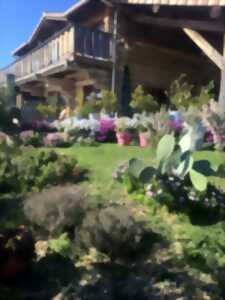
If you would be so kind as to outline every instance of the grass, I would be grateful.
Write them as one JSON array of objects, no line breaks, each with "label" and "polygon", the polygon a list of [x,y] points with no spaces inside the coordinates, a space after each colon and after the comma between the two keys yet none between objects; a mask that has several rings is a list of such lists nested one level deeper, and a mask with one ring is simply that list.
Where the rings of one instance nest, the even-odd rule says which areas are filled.
[{"label": "grass", "polygon": [[142,149],[136,146],[120,147],[115,144],[101,144],[97,146],[83,146],[75,145],[70,148],[57,150],[61,153],[73,156],[78,159],[78,161],[81,166],[86,168],[90,171],[88,183],[84,183],[89,188],[92,193],[102,194],[103,198],[105,195],[114,196],[124,196],[121,185],[113,181],[112,174],[117,168],[118,164],[128,160],[134,157],[138,158],[150,163],[154,156],[154,151],[151,149]]},{"label": "grass", "polygon": [[[121,185],[113,181],[112,174],[116,169],[119,163],[126,161],[133,157],[141,159],[150,164],[154,158],[155,152],[153,148],[149,148],[143,149],[137,146],[120,147],[116,144],[100,144],[97,146],[84,146],[74,145],[73,147],[65,149],[59,149],[58,151],[65,154],[76,157],[78,160],[80,165],[85,167],[90,170],[90,180],[86,184],[92,193],[102,194],[103,197],[108,194],[109,195],[124,196]],[[217,165],[225,162],[225,153],[217,152],[202,151],[195,153],[195,159],[209,159],[212,164]],[[210,178],[210,180],[217,185],[225,189],[225,179]]]}]

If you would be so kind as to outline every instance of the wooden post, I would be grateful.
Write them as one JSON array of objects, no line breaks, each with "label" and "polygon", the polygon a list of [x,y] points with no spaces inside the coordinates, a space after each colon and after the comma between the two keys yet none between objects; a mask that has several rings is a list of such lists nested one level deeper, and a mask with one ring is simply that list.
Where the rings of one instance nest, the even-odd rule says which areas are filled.
[{"label": "wooden post", "polygon": [[202,35],[197,32],[187,28],[183,28],[183,30],[192,40],[205,54],[206,55],[216,64],[221,71],[220,93],[219,98],[219,105],[221,109],[221,111],[225,112],[225,35],[224,33],[223,40],[223,52],[222,56]]},{"label": "wooden post", "polygon": [[24,103],[23,95],[21,94],[17,94],[16,99],[16,106],[21,109]]},{"label": "wooden post", "polygon": [[[225,65],[221,71],[221,76],[220,87],[219,102],[219,106],[220,104],[221,111],[225,112]],[[225,33],[223,36],[223,57],[225,60]]]}]

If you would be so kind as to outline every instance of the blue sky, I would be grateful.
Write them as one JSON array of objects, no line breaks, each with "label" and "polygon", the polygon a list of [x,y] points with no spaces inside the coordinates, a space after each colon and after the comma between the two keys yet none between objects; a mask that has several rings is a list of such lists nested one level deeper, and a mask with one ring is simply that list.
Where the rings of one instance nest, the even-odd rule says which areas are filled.
[{"label": "blue sky", "polygon": [[77,1],[75,0],[0,0],[0,68],[4,67],[12,61],[11,52],[16,49],[19,45],[23,43],[29,38],[38,22],[41,16],[44,11],[53,11],[60,12],[64,11],[71,6]]}]

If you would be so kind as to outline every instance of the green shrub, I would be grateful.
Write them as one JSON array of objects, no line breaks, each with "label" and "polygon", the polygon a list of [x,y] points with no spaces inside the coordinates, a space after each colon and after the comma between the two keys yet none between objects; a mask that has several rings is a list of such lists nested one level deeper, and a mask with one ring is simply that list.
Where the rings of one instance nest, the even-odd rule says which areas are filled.
[{"label": "green shrub", "polygon": [[143,88],[140,84],[134,91],[132,95],[132,99],[130,103],[131,108],[136,112],[153,112],[157,110],[158,106],[157,102],[151,94],[145,94]]},{"label": "green shrub", "polygon": [[46,186],[60,184],[64,182],[75,182],[79,180],[83,174],[83,171],[77,167],[77,161],[67,156],[60,155],[53,151],[49,152],[45,151],[29,152],[21,152],[19,149],[2,146],[0,153],[0,195],[11,193],[21,194],[31,191],[40,190]]},{"label": "green shrub", "polygon": [[103,109],[105,113],[110,113],[118,111],[119,106],[117,96],[112,92],[107,90],[103,90],[102,93],[102,99],[101,104]]},{"label": "green shrub", "polygon": [[127,206],[114,203],[116,204],[109,204],[100,208],[95,209],[88,213],[77,236],[76,243],[81,251],[90,249],[94,247],[99,251],[109,256],[112,260],[117,259],[121,259],[125,261],[134,258],[139,255],[142,256],[147,251],[149,254],[152,244],[157,240],[157,235],[147,228],[147,223],[145,219],[137,216],[142,211],[143,207],[142,208],[136,205]]},{"label": "green shrub", "polygon": [[81,223],[88,206],[87,201],[86,194],[83,189],[79,187],[71,185],[66,186],[58,186],[43,190],[43,191],[38,193],[32,194],[25,200],[24,205],[24,210],[25,214],[30,222],[36,225],[46,231],[52,235],[64,232],[67,230],[71,230],[73,231],[75,227]]},{"label": "green shrub", "polygon": [[47,104],[39,104],[37,107],[37,111],[40,113],[43,118],[45,118],[54,117],[56,113],[56,109],[52,106]]},{"label": "green shrub", "polygon": [[94,113],[99,113],[101,110],[101,101],[93,99],[91,100],[86,102],[80,107],[78,109],[77,113],[83,118],[87,119],[89,118],[89,114]]},{"label": "green shrub", "polygon": [[219,219],[224,219],[225,213],[225,209],[224,192],[216,188],[209,183],[209,176],[224,177],[224,166],[220,164],[220,167],[215,168],[207,159],[203,160],[194,160],[193,153],[191,149],[192,139],[189,132],[178,141],[171,135],[165,135],[158,144],[156,154],[156,160],[154,166],[148,166],[140,160],[136,159],[131,159],[125,166],[119,167],[117,171],[112,175],[115,179],[123,183],[129,193],[134,192],[145,193],[148,197],[158,199],[159,203],[166,204],[170,207],[181,209],[189,213],[191,217],[195,215],[209,217],[208,221],[213,222]]},{"label": "green shrub", "polygon": [[48,246],[51,252],[59,254],[65,257],[69,257],[71,255],[72,249],[72,244],[69,238],[67,233],[62,233],[58,238],[54,239],[50,239],[48,242]]},{"label": "green shrub", "polygon": [[191,105],[200,108],[205,104],[209,104],[210,100],[214,98],[213,90],[214,88],[214,84],[212,80],[208,85],[201,87],[199,91],[195,87],[195,86],[189,83],[187,79],[187,75],[185,74],[181,74],[179,78],[172,82],[170,86],[169,91],[166,91],[166,94],[173,105],[177,109],[182,107],[186,109]]}]

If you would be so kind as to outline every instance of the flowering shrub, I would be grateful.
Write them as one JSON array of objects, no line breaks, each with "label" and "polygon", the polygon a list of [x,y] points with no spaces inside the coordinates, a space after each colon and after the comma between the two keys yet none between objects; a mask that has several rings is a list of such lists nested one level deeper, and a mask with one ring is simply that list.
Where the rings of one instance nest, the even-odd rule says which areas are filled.
[{"label": "flowering shrub", "polygon": [[44,186],[55,185],[65,182],[75,182],[83,176],[83,170],[77,167],[77,162],[76,160],[66,156],[60,155],[53,151],[43,152],[45,151],[36,151],[31,154],[27,152],[23,154],[20,149],[1,146],[0,157],[0,196],[11,193],[14,193],[19,195],[34,190],[41,190]]},{"label": "flowering shrub", "polygon": [[221,112],[218,106],[211,102],[211,104],[208,110],[209,111],[203,111],[202,116],[202,122],[206,129],[207,133],[206,135],[207,141],[213,143],[216,149],[219,150],[223,150],[225,146],[225,113]]},{"label": "flowering shrub", "polygon": [[61,133],[57,132],[55,133],[51,133],[47,134],[45,138],[44,139],[44,145],[47,147],[58,147],[63,146],[70,145],[70,142],[68,134],[64,133]]},{"label": "flowering shrub", "polygon": [[115,140],[115,123],[113,119],[104,119],[99,121],[100,125],[100,126],[99,130],[96,135],[96,137],[97,141],[102,142],[114,142]]},{"label": "flowering shrub", "polygon": [[122,117],[115,119],[115,128],[117,132],[119,132],[132,131],[136,129],[138,125],[138,122],[136,118]]},{"label": "flowering shrub", "polygon": [[5,133],[0,131],[0,144],[12,145],[13,143],[12,139],[6,134]]},{"label": "flowering shrub", "polygon": [[40,135],[32,130],[28,130],[26,131],[22,131],[19,136],[20,140],[24,146],[31,146],[38,147],[42,145],[42,139]]}]

